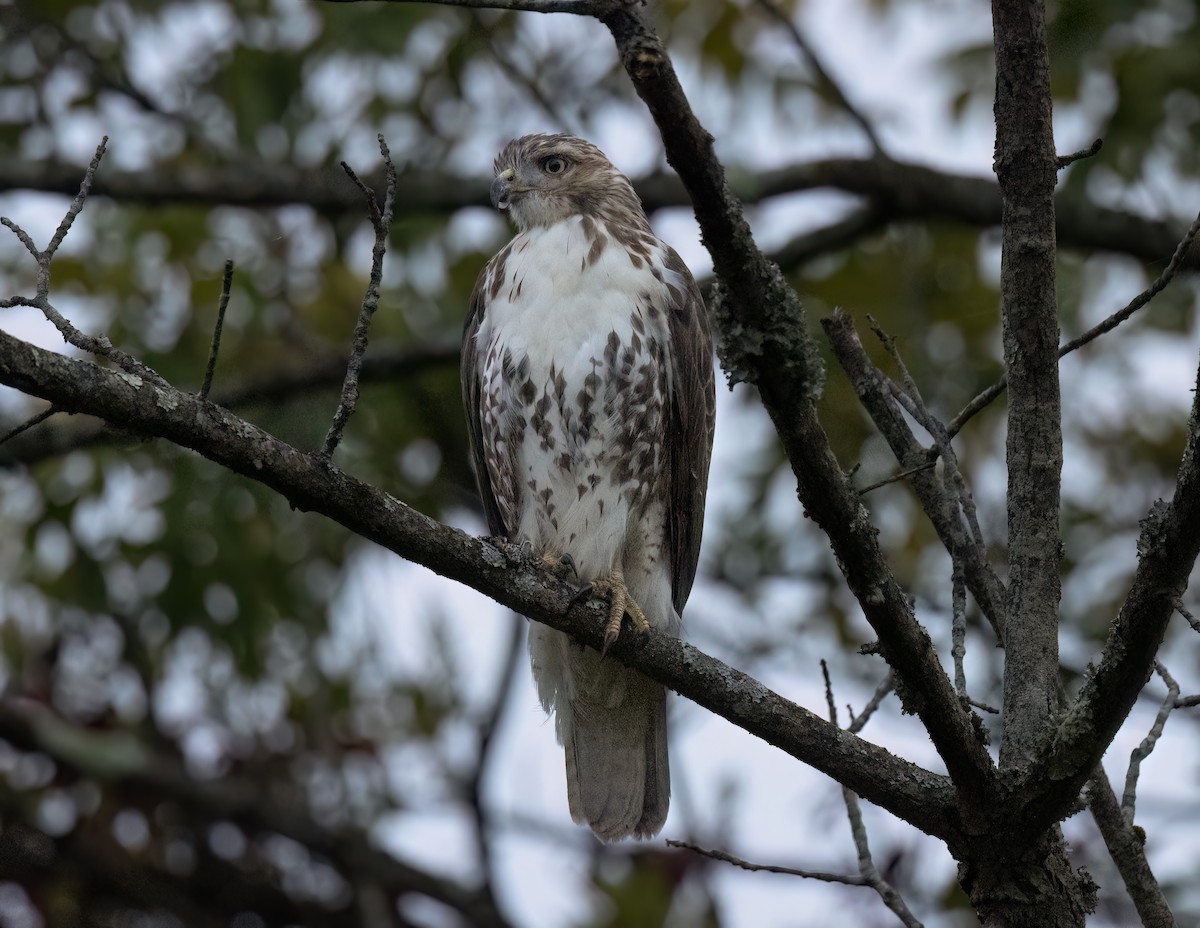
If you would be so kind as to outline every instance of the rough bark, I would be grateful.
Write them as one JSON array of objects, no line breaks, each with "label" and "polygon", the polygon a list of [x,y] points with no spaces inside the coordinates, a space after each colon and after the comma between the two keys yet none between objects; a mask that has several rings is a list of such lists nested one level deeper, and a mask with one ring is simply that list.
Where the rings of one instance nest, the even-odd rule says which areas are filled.
[{"label": "rough bark", "polygon": [[1058,668],[1057,618],[1061,592],[1059,570],[1061,540],[1059,518],[1062,455],[1061,414],[1058,375],[1058,330],[1055,279],[1054,189],[1058,167],[1053,142],[1044,8],[1040,0],[993,0],[993,14],[997,63],[995,168],[1004,197],[1001,282],[1004,356],[1008,383],[1008,548],[1009,570],[1001,769],[1028,766],[1045,740],[1056,703]]}]

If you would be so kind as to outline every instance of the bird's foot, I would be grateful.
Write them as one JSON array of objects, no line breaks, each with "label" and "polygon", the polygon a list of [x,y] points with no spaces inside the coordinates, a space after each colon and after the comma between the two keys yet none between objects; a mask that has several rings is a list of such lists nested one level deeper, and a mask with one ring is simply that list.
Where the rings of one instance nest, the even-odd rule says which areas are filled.
[{"label": "bird's foot", "polygon": [[578,568],[572,556],[565,552],[559,553],[549,551],[542,553],[541,560],[542,566],[564,580],[571,578],[578,579]]},{"label": "bird's foot", "polygon": [[635,630],[640,634],[650,631],[650,626],[643,610],[630,593],[624,581],[623,572],[620,567],[616,567],[608,574],[597,578],[581,591],[576,600],[584,599],[592,595],[598,595],[609,600],[609,612],[604,634],[604,642],[601,652],[602,656],[606,654],[608,649],[619,637],[624,616],[628,614]]}]

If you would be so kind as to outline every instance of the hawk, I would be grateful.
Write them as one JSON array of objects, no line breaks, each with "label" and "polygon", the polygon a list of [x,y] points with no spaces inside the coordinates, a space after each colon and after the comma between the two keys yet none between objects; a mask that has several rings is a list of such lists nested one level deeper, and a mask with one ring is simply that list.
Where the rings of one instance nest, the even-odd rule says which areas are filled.
[{"label": "hawk", "polygon": [[[530,546],[550,566],[566,565],[610,604],[605,631],[606,647],[618,637],[625,614],[639,631],[653,628],[676,637],[697,567],[714,421],[712,346],[703,302],[693,278],[677,253],[655,236],[631,184],[594,145],[569,135],[528,135],[509,142],[495,160],[491,202],[511,216],[518,233],[482,270],[472,296],[462,349],[462,382],[477,480],[491,533]],[[570,814],[605,841],[656,835],[666,819],[670,792],[666,727],[666,693],[664,687],[545,626],[533,622],[530,633],[531,663],[541,704],[554,715],[557,738],[564,747]]]}]

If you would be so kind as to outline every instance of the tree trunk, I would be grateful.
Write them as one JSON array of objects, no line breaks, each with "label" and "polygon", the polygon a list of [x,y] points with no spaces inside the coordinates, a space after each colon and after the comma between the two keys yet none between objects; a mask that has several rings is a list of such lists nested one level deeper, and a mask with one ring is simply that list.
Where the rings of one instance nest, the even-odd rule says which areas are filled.
[{"label": "tree trunk", "polygon": [[1097,886],[1085,869],[1073,870],[1068,859],[1066,846],[1059,827],[1055,826],[1019,855],[1011,855],[1004,839],[980,840],[972,862],[960,864],[960,880],[984,928],[1083,928],[1088,914],[1095,909]]}]

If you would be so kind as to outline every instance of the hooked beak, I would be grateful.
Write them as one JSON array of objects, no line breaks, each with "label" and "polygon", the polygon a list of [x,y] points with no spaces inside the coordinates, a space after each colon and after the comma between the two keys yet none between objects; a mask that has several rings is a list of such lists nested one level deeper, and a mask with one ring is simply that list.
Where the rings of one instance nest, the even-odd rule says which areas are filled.
[{"label": "hooked beak", "polygon": [[500,210],[509,209],[514,171],[509,167],[495,177],[490,188],[490,196],[493,206]]}]

